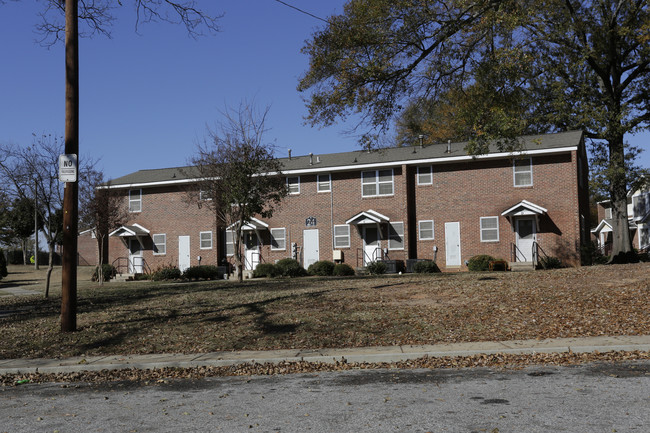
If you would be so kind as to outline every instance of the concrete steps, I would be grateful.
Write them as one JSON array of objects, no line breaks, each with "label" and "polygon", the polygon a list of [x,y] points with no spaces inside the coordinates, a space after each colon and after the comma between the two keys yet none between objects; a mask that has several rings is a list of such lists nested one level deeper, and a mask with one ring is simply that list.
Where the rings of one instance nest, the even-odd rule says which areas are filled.
[{"label": "concrete steps", "polygon": [[125,273],[127,274],[117,274],[114,278],[109,281],[113,282],[121,282],[132,281],[134,278],[135,274],[129,273]]},{"label": "concrete steps", "polygon": [[515,272],[526,271],[534,271],[535,267],[533,262],[509,262],[509,266],[511,271]]}]

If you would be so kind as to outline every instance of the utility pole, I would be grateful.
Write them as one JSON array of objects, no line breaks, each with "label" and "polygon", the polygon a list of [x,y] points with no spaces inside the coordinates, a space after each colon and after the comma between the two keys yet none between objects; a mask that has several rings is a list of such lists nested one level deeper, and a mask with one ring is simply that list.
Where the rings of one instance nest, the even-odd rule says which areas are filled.
[{"label": "utility pole", "polygon": [[[63,239],[61,328],[62,332],[76,332],[77,292],[77,246],[78,212],[78,181],[65,183],[63,210]],[[65,54],[66,58],[65,121],[65,154],[79,154],[79,70],[78,0],[65,0]]]},{"label": "utility pole", "polygon": [[38,200],[37,196],[38,188],[38,179],[36,176],[34,179],[34,229],[35,233],[34,260],[35,270],[39,270],[38,253],[39,240],[38,233],[39,229],[38,220]]}]

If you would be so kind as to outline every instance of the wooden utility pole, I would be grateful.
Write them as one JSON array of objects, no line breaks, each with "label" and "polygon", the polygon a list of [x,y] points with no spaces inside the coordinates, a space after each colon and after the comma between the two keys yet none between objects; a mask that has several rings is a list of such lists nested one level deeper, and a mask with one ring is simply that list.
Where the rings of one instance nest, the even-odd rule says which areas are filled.
[{"label": "wooden utility pole", "polygon": [[38,251],[39,241],[38,230],[39,232],[38,215],[38,199],[37,195],[38,191],[38,179],[39,178],[35,177],[34,182],[34,226],[35,226],[34,230],[35,234],[34,253],[34,260],[35,270],[39,270]]},{"label": "wooden utility pole", "polygon": [[[63,210],[63,239],[61,328],[62,332],[71,332],[76,331],[77,287],[77,242],[78,220],[78,181],[65,183]],[[65,154],[79,154],[79,60],[78,9],[78,0],[65,0],[65,55],[66,59],[65,118]]]}]

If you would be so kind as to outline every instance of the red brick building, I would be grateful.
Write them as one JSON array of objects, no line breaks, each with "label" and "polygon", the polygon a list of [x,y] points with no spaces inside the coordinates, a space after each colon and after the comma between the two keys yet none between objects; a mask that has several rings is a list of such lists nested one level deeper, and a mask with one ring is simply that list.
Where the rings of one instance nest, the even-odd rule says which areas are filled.
[{"label": "red brick building", "polygon": [[[466,270],[466,260],[477,254],[487,254],[513,262],[531,262],[539,249],[569,265],[579,265],[580,245],[589,241],[587,161],[582,132],[568,132],[521,138],[524,150],[513,154],[493,151],[481,156],[468,156],[464,150],[466,143],[457,143],[328,154],[315,154],[281,159],[290,193],[269,220],[255,219],[246,226],[244,254],[247,268],[295,255],[305,267],[317,260],[336,260],[358,267],[375,260],[394,260],[403,263],[413,259],[434,259],[443,270]],[[215,216],[207,207],[190,199],[186,187],[194,181],[185,167],[138,171],[112,181],[110,187],[123,191],[129,204],[131,219],[126,225],[110,234],[110,263],[122,257],[138,270],[141,262],[153,269],[166,264],[187,268],[199,264],[224,264],[232,254],[231,232],[215,223]]]}]

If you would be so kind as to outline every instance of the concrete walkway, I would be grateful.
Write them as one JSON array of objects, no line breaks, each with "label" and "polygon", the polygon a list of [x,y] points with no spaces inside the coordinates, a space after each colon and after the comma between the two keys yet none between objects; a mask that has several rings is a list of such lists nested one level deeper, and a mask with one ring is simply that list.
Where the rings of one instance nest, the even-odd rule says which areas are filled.
[{"label": "concrete walkway", "polygon": [[620,351],[650,351],[650,335],[643,336],[588,337],[584,338],[566,338],[539,340],[518,340],[499,342],[486,342],[428,345],[421,345],[336,349],[293,350],[249,351],[218,352],[199,354],[169,354],[96,356],[59,359],[26,359],[0,360],[0,374],[33,373],[67,373],[83,371],[95,371],[119,369],[149,369],[169,367],[227,366],[248,363],[276,363],[284,361],[295,362],[299,361],[333,363],[337,361],[378,363],[410,360],[426,356],[433,357],[450,357],[500,353],[512,354],[558,353],[571,351],[576,353]]},{"label": "concrete walkway", "polygon": [[20,296],[39,295],[43,293],[38,291],[33,290],[25,289],[18,285],[13,285],[11,286],[0,287],[0,297],[11,297]]}]

